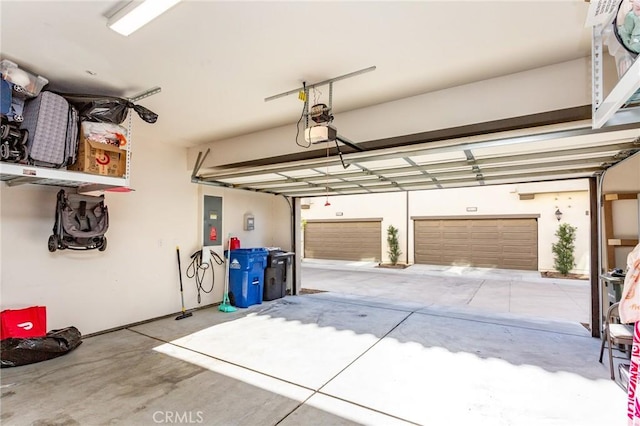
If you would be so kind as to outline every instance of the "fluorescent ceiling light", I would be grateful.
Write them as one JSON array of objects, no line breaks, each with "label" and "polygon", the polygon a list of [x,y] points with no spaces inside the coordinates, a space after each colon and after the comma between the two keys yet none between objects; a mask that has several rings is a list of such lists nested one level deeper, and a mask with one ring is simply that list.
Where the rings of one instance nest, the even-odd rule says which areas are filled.
[{"label": "fluorescent ceiling light", "polygon": [[129,35],[177,4],[181,0],[146,0],[144,1],[132,1],[126,5],[112,16],[109,19],[107,24],[109,28],[125,36]]}]

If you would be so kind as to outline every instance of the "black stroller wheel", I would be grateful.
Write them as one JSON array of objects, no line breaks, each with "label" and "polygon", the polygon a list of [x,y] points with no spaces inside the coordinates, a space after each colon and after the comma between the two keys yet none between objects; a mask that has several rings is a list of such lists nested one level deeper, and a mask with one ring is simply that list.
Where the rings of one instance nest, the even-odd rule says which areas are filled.
[{"label": "black stroller wheel", "polygon": [[26,146],[28,139],[29,134],[28,130],[24,129],[20,131],[21,135],[21,140],[20,144],[24,146]]},{"label": "black stroller wheel", "polygon": [[10,149],[9,142],[7,141],[3,141],[0,146],[0,158],[3,160],[8,160],[10,155]]},{"label": "black stroller wheel", "polygon": [[6,139],[9,135],[10,129],[9,124],[2,123],[0,128],[1,130],[1,139]]},{"label": "black stroller wheel", "polygon": [[106,250],[107,246],[107,238],[105,237],[103,237],[102,242],[98,249],[101,252]]},{"label": "black stroller wheel", "polygon": [[58,236],[53,234],[49,237],[48,244],[48,249],[50,252],[54,252],[57,251],[59,239],[58,241]]},{"label": "black stroller wheel", "polygon": [[26,147],[26,146],[21,144],[18,148],[19,153],[19,157],[18,161],[26,160],[28,156],[27,154]]}]

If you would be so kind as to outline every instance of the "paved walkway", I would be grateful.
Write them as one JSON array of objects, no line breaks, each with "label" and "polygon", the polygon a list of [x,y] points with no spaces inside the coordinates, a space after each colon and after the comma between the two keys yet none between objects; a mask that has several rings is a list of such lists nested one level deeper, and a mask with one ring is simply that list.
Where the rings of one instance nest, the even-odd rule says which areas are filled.
[{"label": "paved walkway", "polygon": [[378,268],[376,263],[305,259],[302,263],[302,288],[387,300],[414,303],[421,305],[465,306],[483,311],[499,313],[512,313],[588,324],[590,320],[590,282],[586,280],[543,278],[539,272],[462,267],[453,267],[426,265],[412,265],[405,269]]}]

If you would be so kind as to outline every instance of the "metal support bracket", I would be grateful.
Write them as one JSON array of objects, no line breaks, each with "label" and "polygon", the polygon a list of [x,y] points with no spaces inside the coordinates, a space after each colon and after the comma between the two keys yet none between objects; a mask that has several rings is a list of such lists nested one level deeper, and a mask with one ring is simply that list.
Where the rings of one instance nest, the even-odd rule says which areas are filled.
[{"label": "metal support bracket", "polygon": [[338,81],[352,77],[365,73],[373,71],[376,69],[376,66],[373,66],[366,68],[346,74],[336,77],[294,89],[275,95],[265,98],[265,102],[288,96],[294,94],[298,93],[306,88],[307,90],[312,89],[319,86],[322,86]]},{"label": "metal support bracket", "polygon": [[[597,25],[592,28],[592,129],[598,129],[614,123],[615,120],[610,121],[625,105],[634,94],[640,90],[640,54],[633,63],[622,76],[606,98],[603,99],[603,41],[603,25]],[[640,120],[639,114],[632,114],[631,120]]]}]

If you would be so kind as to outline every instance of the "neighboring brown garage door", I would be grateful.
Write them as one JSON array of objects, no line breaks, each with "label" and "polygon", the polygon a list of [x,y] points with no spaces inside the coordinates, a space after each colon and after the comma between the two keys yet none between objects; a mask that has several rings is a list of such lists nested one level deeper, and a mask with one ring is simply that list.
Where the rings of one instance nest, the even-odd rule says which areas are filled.
[{"label": "neighboring brown garage door", "polygon": [[362,260],[379,262],[381,254],[381,220],[373,221],[307,221],[304,232],[304,258],[342,260]]},{"label": "neighboring brown garage door", "polygon": [[414,221],[415,263],[441,265],[466,265],[478,267],[491,267],[505,269],[538,270],[537,249],[537,220],[533,218],[492,218],[490,219],[426,219]]}]

